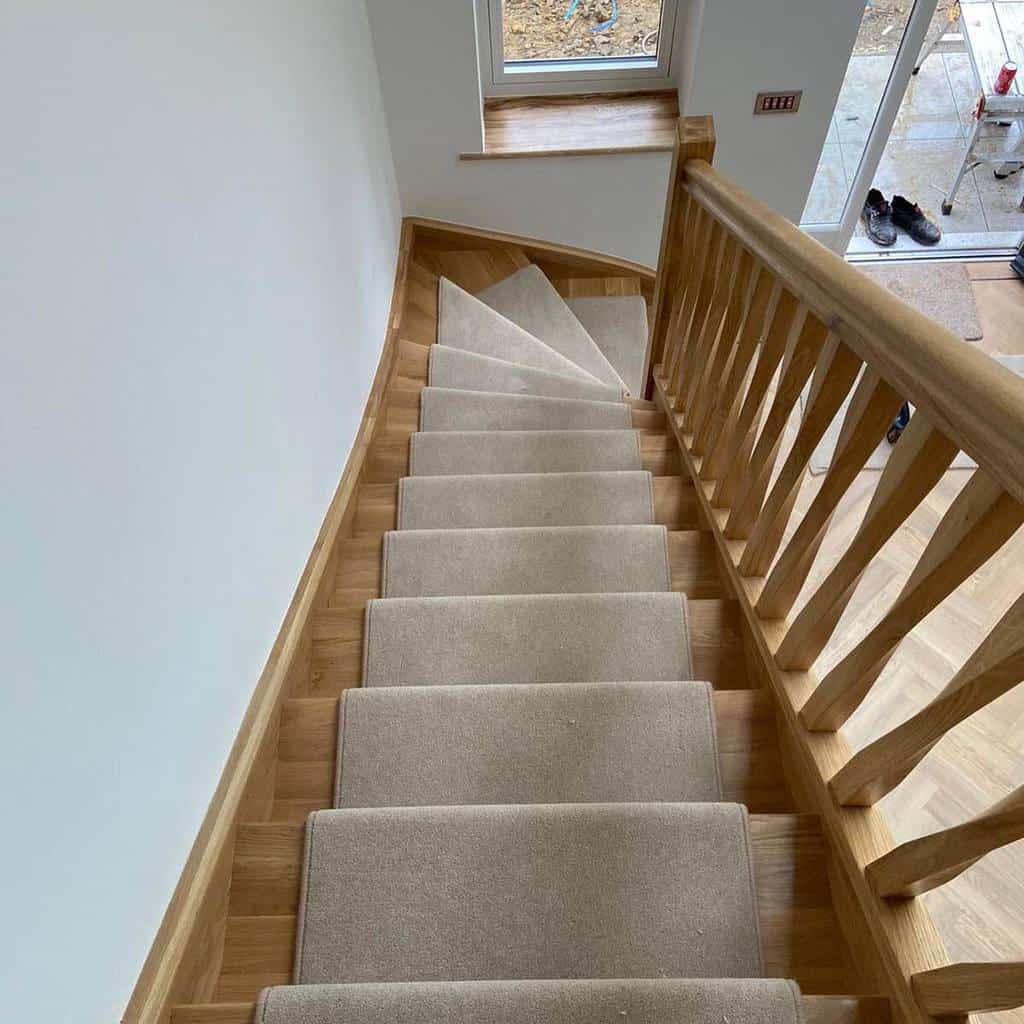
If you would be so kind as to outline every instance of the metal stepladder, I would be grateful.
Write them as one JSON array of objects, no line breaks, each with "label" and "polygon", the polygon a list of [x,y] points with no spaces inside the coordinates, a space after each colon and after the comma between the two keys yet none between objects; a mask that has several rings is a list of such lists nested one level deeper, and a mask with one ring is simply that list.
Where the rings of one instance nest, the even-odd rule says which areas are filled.
[{"label": "metal stepladder", "polygon": [[[1019,18],[1024,5],[1007,5],[990,1],[984,2],[955,3],[948,13],[949,21],[922,49],[912,74],[917,74],[925,60],[943,41],[951,30],[958,28],[967,51],[978,87],[978,99],[971,132],[962,161],[949,190],[943,198],[941,207],[943,215],[949,215],[963,179],[969,171],[982,164],[993,166],[995,178],[1004,179],[1024,168],[1024,153],[1012,152],[978,152],[978,143],[985,137],[985,126],[1011,127],[1017,123],[1024,138],[1024,83],[1019,79],[1012,84],[1009,93],[1001,95],[994,92],[992,86],[1004,62],[1011,59],[1021,63],[1024,55],[1016,52],[1017,40],[1021,39],[1021,25],[1003,23],[1004,19]],[[1024,197],[1020,208],[1024,212]],[[1018,146],[1024,144],[1019,138]]]}]

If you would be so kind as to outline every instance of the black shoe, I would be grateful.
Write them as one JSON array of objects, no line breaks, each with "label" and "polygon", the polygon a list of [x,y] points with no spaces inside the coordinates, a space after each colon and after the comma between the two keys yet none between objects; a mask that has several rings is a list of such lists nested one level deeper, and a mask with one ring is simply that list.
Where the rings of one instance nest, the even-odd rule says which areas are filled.
[{"label": "black shoe", "polygon": [[881,246],[892,246],[897,241],[897,234],[893,221],[890,205],[879,190],[872,188],[869,192],[861,213],[861,220],[864,224],[867,235],[872,241]]},{"label": "black shoe", "polygon": [[888,429],[886,437],[887,441],[890,445],[895,445],[900,439],[904,429],[894,424]]},{"label": "black shoe", "polygon": [[892,221],[896,226],[906,231],[912,239],[923,245],[935,245],[942,239],[942,230],[924,215],[919,205],[910,203],[906,198],[897,195],[892,198]]}]

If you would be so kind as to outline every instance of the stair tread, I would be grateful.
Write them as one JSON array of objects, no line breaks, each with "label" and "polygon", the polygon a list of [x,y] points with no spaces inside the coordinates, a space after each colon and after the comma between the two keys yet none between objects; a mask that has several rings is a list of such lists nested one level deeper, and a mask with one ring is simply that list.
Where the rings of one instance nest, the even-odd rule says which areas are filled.
[{"label": "stair tread", "polygon": [[602,381],[474,296],[443,277],[439,281],[437,342],[447,346],[507,360],[540,369],[563,374],[592,383],[603,383]]},{"label": "stair tread", "polygon": [[632,423],[632,412],[629,405],[622,402],[463,390],[430,386],[423,389],[420,396],[420,431],[425,432],[456,430],[495,430],[629,429]]},{"label": "stair tread", "polygon": [[[746,689],[749,685],[744,657],[739,606],[736,600],[687,598],[689,638],[693,664],[692,671],[677,674],[672,678],[687,677],[710,681],[716,689]],[[365,604],[352,608],[324,609],[315,613],[312,624],[312,672],[308,682],[295,696],[335,696],[364,680],[362,675]]]},{"label": "stair tread", "polygon": [[704,1024],[802,1024],[799,988],[788,981],[747,979],[690,980],[662,978],[655,980],[582,980],[381,984],[337,986],[293,986],[272,989],[261,997],[258,1013],[265,1024],[297,1024],[302,1020],[331,1018],[357,1024],[420,1024],[424,1021],[445,1021],[451,1024],[475,1024],[480,1021],[508,1024],[529,1021],[533,1024],[579,1024],[620,1019],[622,1014],[653,1024],[676,1024],[680,1021]]},{"label": "stair tread", "polygon": [[530,265],[476,294],[480,300],[559,352],[574,363],[603,382],[623,389],[627,386],[600,348],[538,266]]},{"label": "stair tread", "polygon": [[[716,690],[712,695],[717,743],[717,755],[723,800],[745,803],[753,813],[774,813],[792,810],[793,804],[787,789],[778,750],[774,708],[764,690]],[[335,756],[338,745],[339,697],[291,698],[283,704],[279,738],[280,771],[275,802],[271,810],[270,821],[283,823],[304,822],[310,812],[328,807],[333,797],[336,769]],[[259,905],[260,891],[246,893],[253,906]]]},{"label": "stair tread", "polygon": [[688,978],[758,977],[762,969],[746,810],[737,804],[646,803],[374,808],[319,811],[308,821],[295,979],[300,984],[355,982],[544,978],[659,977],[671,972]]},{"label": "stair tread", "polygon": [[382,597],[410,597],[556,593],[645,592],[671,589],[667,529],[657,525],[530,527],[486,529],[402,530],[385,533],[383,548]]},{"label": "stair tread", "polygon": [[377,599],[367,604],[362,685],[436,685],[680,680],[693,678],[685,595],[671,593],[628,593]]},{"label": "stair tread", "polygon": [[461,476],[419,476],[401,479],[398,486],[398,529],[438,529],[529,526],[640,525],[654,524],[655,504],[653,477],[645,471],[597,472],[532,474],[480,474]]},{"label": "stair tread", "polygon": [[425,805],[612,802],[649,801],[704,802],[721,800],[713,705],[709,685],[695,682],[627,683],[515,686],[378,687],[348,691],[342,702],[338,747],[343,752],[334,805],[341,807],[421,806]]},{"label": "stair tread", "polygon": [[645,386],[644,373],[649,328],[646,302],[642,296],[573,297],[565,300],[568,306],[590,335],[617,372],[633,396],[642,394]]},{"label": "stair tread", "polygon": [[641,435],[633,429],[620,430],[566,431],[485,431],[417,432],[410,438],[409,459],[409,476],[421,476],[635,470],[643,469]]},{"label": "stair tread", "polygon": [[429,347],[427,382],[429,386],[476,391],[609,401],[621,401],[622,392],[612,386],[587,382],[567,375],[541,370],[510,361],[440,345]]}]

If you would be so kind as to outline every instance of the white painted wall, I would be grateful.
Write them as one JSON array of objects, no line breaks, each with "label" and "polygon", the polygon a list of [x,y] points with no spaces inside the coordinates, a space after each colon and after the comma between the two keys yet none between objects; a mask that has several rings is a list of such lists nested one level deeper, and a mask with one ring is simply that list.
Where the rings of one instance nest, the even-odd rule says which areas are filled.
[{"label": "white painted wall", "polygon": [[0,1017],[26,1023],[117,1021],[181,868],[349,451],[382,343],[400,227],[400,213],[363,0],[181,0],[167,5],[121,0],[9,0],[0,6],[0,122],[4,129],[0,173],[0,552],[4,818]]},{"label": "white painted wall", "polygon": [[[864,0],[785,0],[784,4],[749,0],[691,0],[704,6],[698,36],[689,36],[681,108],[687,114],[714,114],[717,134],[716,168],[791,220],[800,220],[864,10]],[[784,89],[804,89],[800,111],[794,115],[752,116],[756,93]]]},{"label": "white painted wall", "polygon": [[[665,154],[459,162],[459,153],[480,150],[482,139],[480,84],[474,0],[437,0],[414,4],[391,0],[372,0],[369,12],[403,207],[409,213],[524,234],[608,252],[653,265],[657,259],[669,159]],[[685,113],[715,115],[719,141],[716,165],[745,188],[793,220],[800,219],[863,10],[863,0],[787,0],[783,5],[739,0],[680,0],[673,50],[673,75]],[[755,93],[774,88],[804,88],[803,106],[797,116],[752,117]]]},{"label": "white painted wall", "polygon": [[611,253],[653,265],[657,259],[670,159],[667,153],[459,162],[460,152],[479,152],[482,144],[481,101],[473,0],[431,0],[417,4],[400,0],[370,0],[369,14],[404,212],[498,230],[508,231]]}]

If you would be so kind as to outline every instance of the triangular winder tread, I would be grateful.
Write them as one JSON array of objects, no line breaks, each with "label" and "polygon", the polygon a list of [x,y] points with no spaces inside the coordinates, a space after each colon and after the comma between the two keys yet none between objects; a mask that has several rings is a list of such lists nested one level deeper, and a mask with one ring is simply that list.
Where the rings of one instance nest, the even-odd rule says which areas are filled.
[{"label": "triangular winder tread", "polygon": [[479,299],[604,383],[624,390],[626,385],[602,351],[539,268],[531,264],[478,294]]}]

